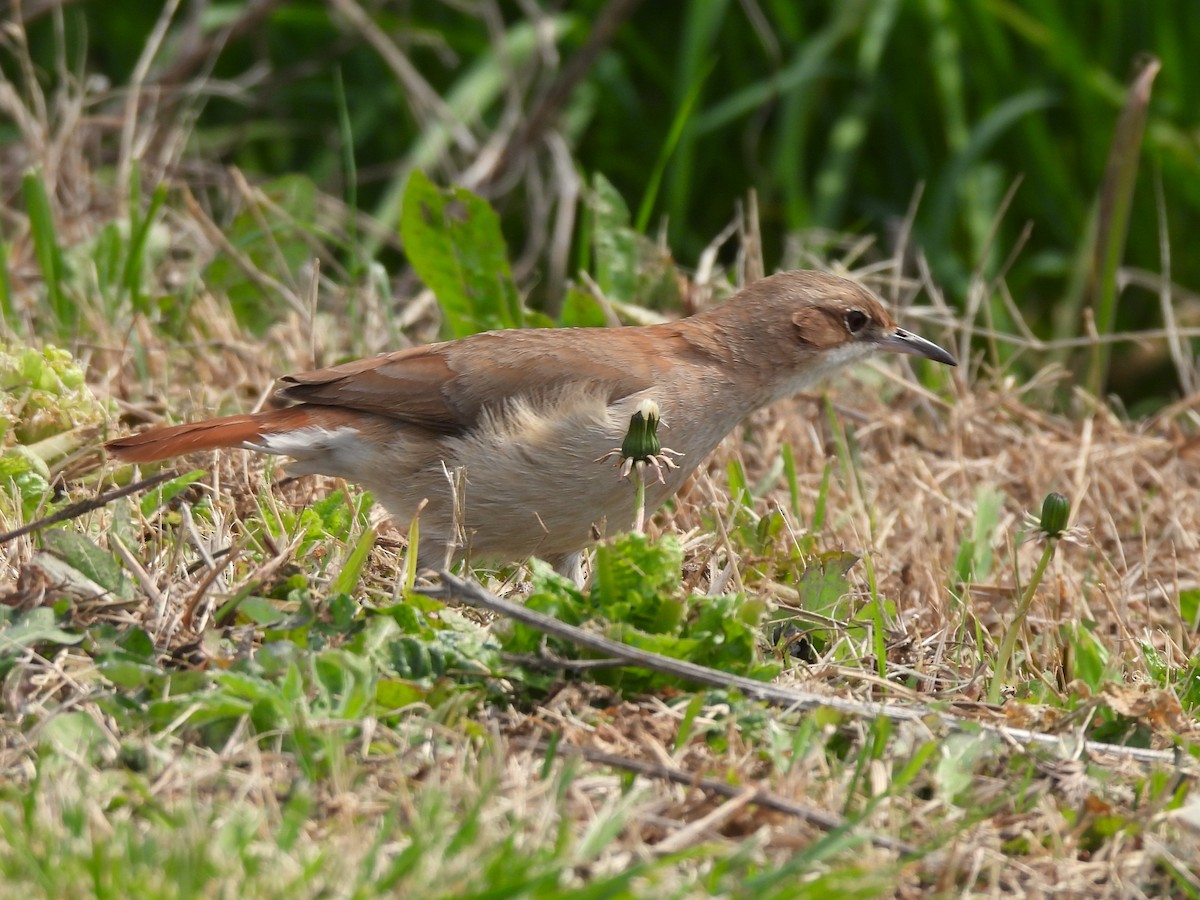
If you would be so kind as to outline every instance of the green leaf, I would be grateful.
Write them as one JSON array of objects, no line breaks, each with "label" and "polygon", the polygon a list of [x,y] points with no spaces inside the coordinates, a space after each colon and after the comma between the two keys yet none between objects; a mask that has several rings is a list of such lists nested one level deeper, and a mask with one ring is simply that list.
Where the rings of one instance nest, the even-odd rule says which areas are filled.
[{"label": "green leaf", "polygon": [[445,317],[450,336],[455,338],[490,329],[521,327],[525,324],[522,304],[513,280],[498,216],[485,201],[462,187],[440,188],[420,171],[413,171],[406,188],[401,216],[400,232],[409,261],[425,283],[436,295]]},{"label": "green leaf", "polygon": [[351,595],[359,580],[368,560],[377,535],[373,529],[367,529],[362,533],[338,574],[330,585],[330,593],[334,595]]},{"label": "green leaf", "polygon": [[99,663],[97,667],[102,675],[116,686],[129,690],[148,688],[162,683],[166,677],[164,671],[157,666],[128,659],[110,659]]},{"label": "green leaf", "polygon": [[36,731],[36,739],[39,746],[57,753],[65,754],[72,759],[86,759],[107,745],[110,737],[91,715],[82,711],[54,713],[42,721]]},{"label": "green leaf", "polygon": [[0,629],[0,659],[17,654],[25,647],[43,643],[52,643],[66,645],[78,644],[82,639],[81,635],[68,632],[58,627],[52,610],[45,607],[38,607],[20,616]]},{"label": "green leaf", "polygon": [[23,519],[30,519],[37,513],[43,502],[50,494],[50,487],[48,479],[48,469],[43,461],[24,446],[16,445],[0,457],[0,487],[7,489],[11,486],[14,490],[14,501],[19,502]]},{"label": "green leaf", "polygon": [[0,240],[0,321],[11,330],[17,328],[18,319],[16,311],[13,305],[13,291],[12,280],[9,268],[9,246],[6,241]]},{"label": "green leaf", "polygon": [[328,608],[335,630],[341,633],[348,632],[354,624],[359,607],[348,593],[336,593],[328,599]]},{"label": "green leaf", "polygon": [[[143,314],[148,310],[142,290],[146,267],[146,254],[149,238],[157,217],[167,197],[167,185],[161,182],[153,192],[149,207],[142,218],[136,205],[136,196],[129,205],[132,211],[131,231],[126,259],[121,279],[122,288],[132,299],[133,310]],[[137,176],[133,180],[136,187]],[[130,192],[137,191],[135,186]]]},{"label": "green leaf", "polygon": [[[48,344],[39,348],[0,344],[0,397],[8,402],[0,402],[0,432],[7,428],[16,439],[45,462],[67,455],[84,439],[78,435],[85,426],[102,422],[107,416],[106,407],[95,399],[86,385],[83,369],[66,350]],[[42,443],[64,433],[76,435],[64,442]]]},{"label": "green leaf", "polygon": [[1200,589],[1182,590],[1179,596],[1179,608],[1182,621],[1194,631],[1200,626]]},{"label": "green leaf", "polygon": [[263,626],[277,626],[288,618],[287,613],[277,607],[274,602],[266,598],[255,596],[250,596],[241,601],[238,607],[238,613],[253,623]]},{"label": "green leaf", "polygon": [[954,802],[971,786],[974,776],[975,764],[988,748],[988,742],[982,736],[966,734],[955,734],[947,737],[941,744],[942,754],[934,769],[934,781],[940,794],[949,801]]},{"label": "green leaf", "polygon": [[376,685],[375,700],[375,706],[381,714],[389,713],[425,700],[429,693],[427,689],[412,681],[398,678],[379,679]]},{"label": "green leaf", "polygon": [[1069,675],[1071,679],[1078,678],[1094,690],[1099,690],[1106,681],[1110,680],[1111,674],[1106,672],[1109,659],[1109,651],[1085,624],[1078,624],[1071,627],[1066,637],[1066,641],[1071,653]]},{"label": "green leaf", "polygon": [[847,552],[834,551],[817,556],[807,564],[797,586],[801,605],[806,611],[829,617],[837,617],[839,602],[851,591],[847,573],[859,559],[858,555]]},{"label": "green leaf", "polygon": [[126,577],[117,559],[109,552],[102,549],[83,534],[65,529],[50,529],[43,534],[43,539],[48,549],[81,574],[121,599],[133,599],[132,585]]},{"label": "green leaf", "polygon": [[567,289],[562,306],[559,318],[560,324],[565,327],[602,327],[608,324],[604,311],[593,295],[572,286]]},{"label": "green leaf", "polygon": [[991,484],[984,484],[977,489],[975,499],[975,515],[973,520],[971,537],[961,544],[955,563],[955,581],[962,583],[985,580],[990,576],[994,559],[993,540],[1003,506],[1004,494]]},{"label": "green leaf", "polygon": [[[597,547],[595,577],[590,594],[586,596],[539,561],[534,564],[534,590],[525,605],[574,626],[588,621],[590,627],[632,646],[758,679],[774,677],[779,667],[762,661],[757,640],[766,609],[764,601],[739,594],[704,597],[689,596],[680,589],[679,575],[683,557],[679,540],[668,536],[654,542],[641,533],[630,533]],[[592,677],[627,691],[650,691],[682,683],[677,679],[633,668],[597,671]],[[504,650],[511,653],[534,653],[548,640],[534,629],[515,624],[498,632]],[[568,642],[548,639],[555,652],[576,658],[580,651]],[[525,680],[536,682],[539,676],[528,672]]]},{"label": "green leaf", "polygon": [[628,301],[634,298],[636,280],[637,234],[630,226],[630,212],[619,192],[602,174],[596,173],[593,178],[592,210],[593,220],[592,240],[594,249],[596,282],[604,294]]}]

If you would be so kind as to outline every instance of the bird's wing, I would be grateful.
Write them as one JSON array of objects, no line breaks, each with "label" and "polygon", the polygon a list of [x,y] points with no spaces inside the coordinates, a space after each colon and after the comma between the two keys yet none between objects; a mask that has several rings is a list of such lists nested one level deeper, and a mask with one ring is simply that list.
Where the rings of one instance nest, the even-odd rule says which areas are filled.
[{"label": "bird's wing", "polygon": [[462,433],[475,425],[481,412],[509,401],[577,383],[593,383],[614,401],[652,386],[662,362],[630,345],[631,333],[614,342],[614,329],[546,329],[488,332],[452,342],[422,346],[281,379],[279,396],[290,401],[373,413],[445,434]]}]

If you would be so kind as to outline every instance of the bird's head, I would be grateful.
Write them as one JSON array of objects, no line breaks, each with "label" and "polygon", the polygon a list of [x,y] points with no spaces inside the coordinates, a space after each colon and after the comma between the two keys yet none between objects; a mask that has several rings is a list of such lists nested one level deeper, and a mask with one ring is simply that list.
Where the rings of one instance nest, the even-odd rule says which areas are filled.
[{"label": "bird's head", "polygon": [[752,284],[726,306],[713,311],[742,334],[742,359],[773,374],[770,400],[799,391],[833,371],[880,351],[898,352],[957,366],[956,358],[937,344],[899,327],[874,294],[859,283],[837,275],[812,271],[792,271],[770,276]]}]

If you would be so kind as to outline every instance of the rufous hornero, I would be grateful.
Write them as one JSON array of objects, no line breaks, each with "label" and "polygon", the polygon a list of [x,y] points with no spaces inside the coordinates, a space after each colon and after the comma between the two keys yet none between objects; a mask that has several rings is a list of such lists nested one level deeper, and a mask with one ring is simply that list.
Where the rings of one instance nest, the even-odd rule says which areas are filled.
[{"label": "rufous hornero", "polygon": [[[869,289],[847,278],[813,271],[791,271],[758,280],[715,308],[666,324],[604,328],[500,330],[413,348],[283,378],[276,395],[288,407],[151,430],[110,441],[105,447],[118,459],[138,464],[207,449],[240,448],[292,457],[291,474],[321,473],[358,482],[370,490],[403,529],[420,508],[418,562],[424,568],[441,568],[450,557],[509,562],[537,556],[579,580],[583,550],[601,535],[628,530],[635,518],[635,485],[598,460],[622,444],[634,412],[648,399],[658,405],[661,443],[678,454],[659,478],[645,478],[645,507],[652,511],[673,495],[720,441],[753,411],[809,387],[823,377],[879,351],[896,351],[956,366],[954,357],[936,344],[900,328]],[[449,476],[461,469],[458,508]]]}]

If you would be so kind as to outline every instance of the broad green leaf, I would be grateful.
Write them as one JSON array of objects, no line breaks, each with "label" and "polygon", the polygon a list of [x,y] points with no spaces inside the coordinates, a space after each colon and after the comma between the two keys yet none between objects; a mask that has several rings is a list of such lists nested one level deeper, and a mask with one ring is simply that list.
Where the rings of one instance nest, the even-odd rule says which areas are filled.
[{"label": "broad green leaf", "polygon": [[1195,631],[1200,625],[1200,589],[1182,590],[1179,596],[1179,607],[1181,620]]},{"label": "broad green leaf", "polygon": [[592,194],[593,216],[593,240],[596,282],[604,294],[626,301],[633,299],[635,291],[637,252],[637,232],[630,227],[630,212],[624,200],[614,186],[602,175],[598,173],[593,177]]},{"label": "broad green leaf", "polygon": [[110,659],[97,664],[101,674],[116,686],[129,690],[148,688],[162,683],[166,677],[164,670],[152,664],[138,662],[131,659]]},{"label": "broad green leaf", "polygon": [[974,778],[975,764],[989,746],[989,741],[984,737],[968,734],[953,734],[941,742],[942,755],[934,769],[934,780],[939,792],[947,801],[954,802],[971,786]]},{"label": "broad green leaf", "polygon": [[405,193],[400,225],[401,236],[410,262],[424,282],[435,294],[443,311],[450,336],[456,338],[491,329],[521,327],[524,323],[522,304],[512,277],[498,215],[485,201],[463,188],[440,188],[419,170],[410,177]]},{"label": "broad green leaf", "polygon": [[9,451],[0,457],[0,487],[7,491],[10,485],[15,491],[14,501],[20,505],[22,519],[31,519],[51,492],[48,477],[48,469],[42,460],[22,445],[14,445]]},{"label": "broad green leaf", "polygon": [[[312,257],[312,233],[317,227],[317,192],[315,184],[306,175],[295,174],[282,177],[258,188],[269,205],[269,209],[244,208],[224,229],[225,236],[241,258],[218,252],[205,271],[205,283],[212,292],[226,294],[240,324],[260,334],[277,321],[285,305],[277,289],[272,290],[272,281],[285,285],[294,283],[295,275]],[[266,278],[250,278],[243,267],[248,262]]]},{"label": "broad green leaf", "polygon": [[428,695],[429,691],[413,681],[397,678],[385,678],[378,681],[376,685],[375,704],[377,711],[382,714],[389,713],[413,704],[423,702]]},{"label": "broad green leaf", "polygon": [[57,625],[53,611],[45,607],[38,607],[24,614],[0,629],[0,659],[19,653],[23,648],[45,642],[66,645],[75,645],[83,639],[81,635],[65,631]]},{"label": "broad green leaf", "polygon": [[602,327],[609,324],[604,313],[599,304],[591,294],[574,287],[569,287],[566,292],[560,314],[560,324],[565,327]]},{"label": "broad green leaf", "polygon": [[36,738],[39,745],[57,753],[62,753],[74,759],[87,759],[94,752],[106,745],[110,738],[91,715],[82,711],[68,711],[51,715],[41,722],[36,732]]},{"label": "broad green leaf", "polygon": [[805,568],[798,585],[801,606],[807,611],[823,616],[836,617],[840,601],[850,592],[850,586],[847,574],[860,557],[854,553],[833,551],[816,557]]},{"label": "broad green leaf", "polygon": [[108,551],[102,549],[87,537],[77,532],[65,529],[51,529],[43,533],[43,539],[48,549],[82,575],[109,591],[118,599],[131,599],[133,595],[132,585],[126,577],[117,559]]},{"label": "broad green leaf", "polygon": [[238,606],[238,613],[253,623],[263,626],[277,626],[288,618],[288,614],[269,599],[257,596],[248,596]]}]

